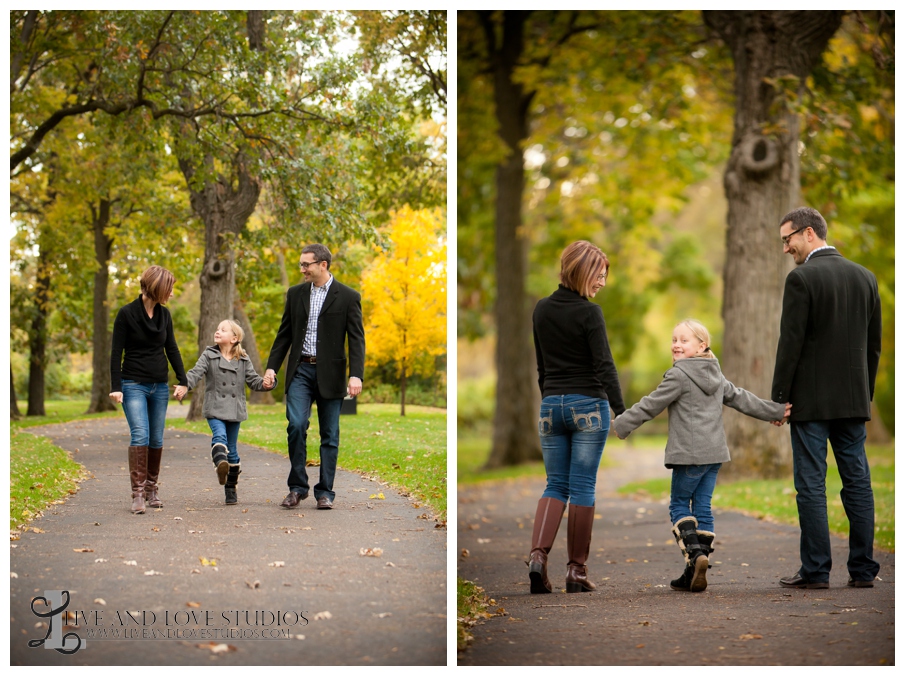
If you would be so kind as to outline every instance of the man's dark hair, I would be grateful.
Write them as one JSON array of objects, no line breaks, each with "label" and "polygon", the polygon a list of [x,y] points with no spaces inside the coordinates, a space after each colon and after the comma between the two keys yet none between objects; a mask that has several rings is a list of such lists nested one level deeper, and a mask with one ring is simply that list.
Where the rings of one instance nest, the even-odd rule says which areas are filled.
[{"label": "man's dark hair", "polygon": [[808,227],[812,228],[814,232],[820,240],[826,240],[828,228],[826,221],[816,209],[809,207],[800,207],[785,215],[780,222],[780,227],[790,221],[793,225],[793,230],[803,229]]},{"label": "man's dark hair", "polygon": [[332,261],[332,257],[331,253],[327,247],[318,243],[316,244],[310,244],[305,246],[302,251],[302,254],[309,253],[314,254],[317,261],[326,261],[328,265],[327,266],[328,270]]}]

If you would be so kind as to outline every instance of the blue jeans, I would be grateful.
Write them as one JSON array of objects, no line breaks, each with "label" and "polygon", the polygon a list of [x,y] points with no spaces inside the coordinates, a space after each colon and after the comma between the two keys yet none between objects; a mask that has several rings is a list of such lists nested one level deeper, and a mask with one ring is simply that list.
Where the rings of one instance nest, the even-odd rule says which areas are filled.
[{"label": "blue jeans", "polygon": [[714,532],[714,521],[711,507],[712,497],[721,463],[698,465],[677,465],[673,466],[669,511],[671,523],[674,524],[683,518],[694,515],[698,522],[698,530]]},{"label": "blue jeans", "polygon": [[326,496],[332,501],[335,497],[333,486],[338,456],[340,410],[343,398],[331,399],[321,397],[317,383],[316,365],[302,362],[298,367],[289,385],[286,395],[287,430],[290,470],[287,482],[290,490],[302,496],[307,496],[309,492],[309,482],[306,469],[307,453],[307,438],[312,404],[317,403],[320,436],[320,472],[319,481],[314,487],[315,498]]},{"label": "blue jeans", "polygon": [[130,429],[131,441],[131,446],[147,446],[151,448],[163,448],[163,434],[169,397],[169,388],[167,382],[154,383],[141,383],[130,380],[122,379],[123,407]]},{"label": "blue jeans", "polygon": [[238,421],[225,421],[214,418],[208,418],[207,421],[212,432],[211,446],[218,443],[226,445],[228,452],[228,462],[235,465],[240,463],[240,458],[237,451],[237,440],[241,423]]},{"label": "blue jeans", "polygon": [[610,420],[608,400],[583,395],[555,395],[542,398],[538,427],[547,477],[547,485],[542,497],[553,498],[580,506],[594,506],[597,473],[609,430]]},{"label": "blue jeans", "polygon": [[793,453],[794,480],[801,532],[800,548],[801,566],[799,573],[808,582],[828,582],[832,563],[826,501],[827,439],[831,443],[842,483],[841,497],[844,509],[850,524],[848,570],[853,580],[874,580],[881,566],[873,559],[874,519],[874,502],[869,469],[864,447],[866,436],[865,422],[853,418],[821,421],[791,422],[791,437]]}]

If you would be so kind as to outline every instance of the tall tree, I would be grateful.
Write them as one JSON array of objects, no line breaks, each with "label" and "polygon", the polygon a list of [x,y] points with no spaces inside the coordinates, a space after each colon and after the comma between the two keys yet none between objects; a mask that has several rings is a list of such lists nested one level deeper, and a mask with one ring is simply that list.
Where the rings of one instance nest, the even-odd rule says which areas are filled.
[{"label": "tall tree", "polygon": [[[735,110],[732,150],[723,178],[728,204],[723,310],[725,327],[722,362],[726,377],[765,397],[770,391],[779,327],[783,282],[792,264],[783,254],[778,232],[778,219],[800,204],[801,184],[799,151],[800,133],[799,113],[782,94],[789,87],[801,97],[807,78],[819,62],[844,13],[837,11],[704,11],[704,21],[729,46],[735,65]],[[729,411],[726,416],[727,440],[733,451],[733,461],[727,468],[727,476],[750,476],[772,477],[786,475],[791,467],[791,449],[787,433]]]}]

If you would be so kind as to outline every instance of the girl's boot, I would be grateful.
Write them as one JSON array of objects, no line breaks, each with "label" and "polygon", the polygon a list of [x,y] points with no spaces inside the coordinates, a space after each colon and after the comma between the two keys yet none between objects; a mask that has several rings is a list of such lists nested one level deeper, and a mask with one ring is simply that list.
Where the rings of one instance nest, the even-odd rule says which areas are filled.
[{"label": "girl's boot", "polygon": [[226,481],[229,467],[228,460],[228,450],[225,444],[219,443],[214,443],[211,448],[211,453],[212,461],[216,469],[219,484],[224,485]]},{"label": "girl's boot", "polygon": [[128,451],[128,456],[131,486],[133,499],[131,508],[132,514],[143,514],[145,511],[145,500],[144,493],[147,476],[148,456],[148,446],[129,446]]},{"label": "girl's boot", "polygon": [[569,559],[566,580],[566,593],[590,592],[596,590],[596,585],[588,579],[586,562],[588,558],[594,517],[594,506],[579,506],[570,503],[569,508],[567,531],[567,547]]},{"label": "girl's boot", "polygon": [[548,555],[554,543],[565,507],[565,503],[555,498],[542,498],[538,501],[532,537],[532,548],[528,560],[530,585],[530,594],[552,593],[552,587],[547,574],[547,563]]},{"label": "girl's boot", "polygon": [[225,504],[229,505],[233,504],[237,504],[237,493],[236,488],[239,475],[241,472],[241,468],[240,464],[228,464],[228,471],[224,486],[225,486]]},{"label": "girl's boot", "polygon": [[147,477],[144,490],[145,496],[145,501],[147,506],[160,509],[164,506],[158,495],[158,480],[162,455],[162,448],[148,448],[147,473]]},{"label": "girl's boot", "polygon": [[[697,592],[704,591],[707,585],[706,574],[709,564],[709,560],[698,538],[697,529],[697,519],[691,515],[681,519],[674,524],[673,531],[676,541],[684,556],[686,563],[686,568],[681,577],[670,584],[673,589]],[[687,584],[687,588],[683,585]]]}]

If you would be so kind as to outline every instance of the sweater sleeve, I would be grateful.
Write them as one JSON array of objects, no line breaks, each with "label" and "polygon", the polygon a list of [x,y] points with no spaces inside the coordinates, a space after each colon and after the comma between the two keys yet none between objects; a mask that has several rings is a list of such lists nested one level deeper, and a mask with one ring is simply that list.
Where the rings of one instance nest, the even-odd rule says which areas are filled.
[{"label": "sweater sleeve", "polygon": [[723,376],[722,380],[723,396],[723,403],[746,415],[765,421],[774,421],[783,419],[785,412],[785,404],[762,399],[750,392],[735,386]]},{"label": "sweater sleeve", "polygon": [[180,351],[176,342],[172,320],[172,316],[167,311],[167,327],[165,347],[165,353],[173,369],[179,384],[184,386],[187,385],[186,375]]},{"label": "sweater sleeve", "polygon": [[111,392],[122,392],[122,362],[125,345],[127,330],[127,323],[123,314],[126,308],[121,308],[115,317],[112,338],[110,371],[111,369]]},{"label": "sweater sleeve", "polygon": [[594,304],[589,322],[588,337],[590,344],[594,371],[606,392],[610,407],[617,416],[626,411],[617,372],[608,342],[604,317],[601,308]]},{"label": "sweater sleeve", "polygon": [[683,386],[682,377],[676,369],[669,369],[664,376],[663,380],[654,392],[642,398],[639,402],[623,413],[615,418],[613,425],[619,437],[624,438],[644,423],[656,417],[682,394]]}]

